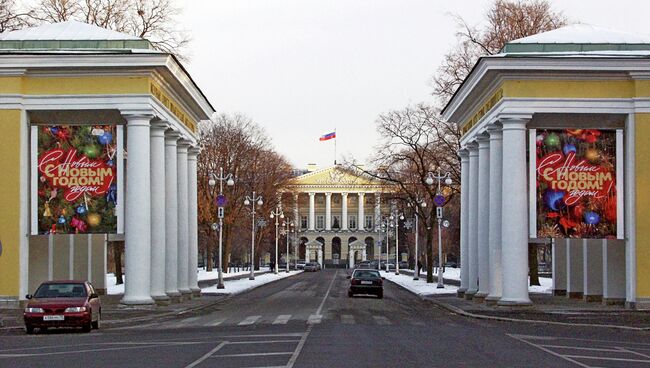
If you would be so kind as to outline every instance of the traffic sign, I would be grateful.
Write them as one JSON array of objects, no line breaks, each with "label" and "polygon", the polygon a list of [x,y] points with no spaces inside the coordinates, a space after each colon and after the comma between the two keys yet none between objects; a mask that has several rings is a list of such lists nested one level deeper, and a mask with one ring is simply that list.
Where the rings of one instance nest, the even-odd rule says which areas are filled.
[{"label": "traffic sign", "polygon": [[218,207],[218,213],[217,211],[218,217],[219,218],[221,219],[224,218],[224,207]]},{"label": "traffic sign", "polygon": [[221,194],[217,196],[216,201],[217,206],[221,207],[225,206],[227,201],[225,195],[221,195]]},{"label": "traffic sign", "polygon": [[448,228],[450,226],[450,222],[447,220],[445,220],[442,222],[442,226],[446,228]]},{"label": "traffic sign", "polygon": [[443,208],[441,207],[437,207],[436,210],[436,215],[437,219],[442,219],[443,215]]},{"label": "traffic sign", "polygon": [[439,207],[443,206],[445,203],[445,196],[439,194],[434,197],[434,203]]}]

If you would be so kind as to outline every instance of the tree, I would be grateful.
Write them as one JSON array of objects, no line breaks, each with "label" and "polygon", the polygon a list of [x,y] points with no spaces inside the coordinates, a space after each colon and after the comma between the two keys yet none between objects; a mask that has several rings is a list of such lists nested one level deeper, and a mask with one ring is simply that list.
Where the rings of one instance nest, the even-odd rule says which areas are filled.
[{"label": "tree", "polygon": [[19,29],[29,25],[28,21],[30,16],[30,12],[21,10],[17,7],[14,0],[0,0],[0,33]]},{"label": "tree", "polygon": [[149,40],[155,48],[161,51],[177,55],[180,59],[187,60],[186,48],[190,41],[188,35],[177,27],[176,17],[181,13],[180,9],[174,6],[173,0],[40,0],[39,4],[29,11],[29,16],[35,23],[56,22],[75,20],[120,32],[129,34]]},{"label": "tree", "polygon": [[562,13],[553,11],[549,0],[520,1],[502,0],[495,0],[486,16],[486,22],[483,28],[468,25],[466,21],[460,16],[454,16],[461,30],[457,34],[457,45],[445,55],[444,59],[433,79],[434,94],[442,104],[446,104],[471,71],[473,67],[481,56],[496,54],[510,41],[558,28],[567,24],[567,19]]}]

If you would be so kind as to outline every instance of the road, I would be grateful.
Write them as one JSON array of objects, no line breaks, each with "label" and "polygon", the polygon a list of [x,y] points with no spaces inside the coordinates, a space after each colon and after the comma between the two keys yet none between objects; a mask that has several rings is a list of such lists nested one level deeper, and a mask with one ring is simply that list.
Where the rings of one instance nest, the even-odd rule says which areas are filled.
[{"label": "road", "polygon": [[650,336],[645,333],[593,328],[584,328],[476,320],[455,315],[418,298],[393,284],[386,283],[384,299],[365,297],[348,298],[346,270],[326,270],[316,273],[305,273],[269,284],[190,315],[125,327],[101,329],[88,334],[70,331],[55,331],[29,336],[17,333],[0,335],[0,367],[166,367],[329,367],[642,367],[650,367]]}]

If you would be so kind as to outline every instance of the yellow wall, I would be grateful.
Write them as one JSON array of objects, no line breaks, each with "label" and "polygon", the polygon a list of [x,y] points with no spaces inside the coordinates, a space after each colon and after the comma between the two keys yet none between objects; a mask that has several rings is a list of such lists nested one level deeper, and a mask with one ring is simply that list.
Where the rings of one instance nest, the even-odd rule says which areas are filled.
[{"label": "yellow wall", "polygon": [[149,93],[149,78],[140,76],[135,77],[119,76],[86,76],[82,77],[0,77],[0,93],[10,93],[32,95],[63,95],[86,94],[145,94]]},{"label": "yellow wall", "polygon": [[650,258],[650,165],[646,164],[650,161],[650,145],[647,144],[647,140],[650,135],[650,113],[645,113],[641,114],[636,114],[635,119],[636,130],[635,131],[636,186],[636,262],[637,284],[637,298],[650,298]]},{"label": "yellow wall", "polygon": [[21,112],[17,110],[0,110],[0,127],[3,131],[0,135],[0,173],[2,173],[2,181],[0,181],[0,240],[2,244],[2,253],[0,257],[0,295],[18,296],[20,277],[20,219],[21,215],[20,208],[20,150]]},{"label": "yellow wall", "polygon": [[508,97],[552,98],[630,98],[635,96],[635,85],[634,81],[628,80],[611,80],[607,81],[597,80],[508,80],[503,83],[503,96]]}]

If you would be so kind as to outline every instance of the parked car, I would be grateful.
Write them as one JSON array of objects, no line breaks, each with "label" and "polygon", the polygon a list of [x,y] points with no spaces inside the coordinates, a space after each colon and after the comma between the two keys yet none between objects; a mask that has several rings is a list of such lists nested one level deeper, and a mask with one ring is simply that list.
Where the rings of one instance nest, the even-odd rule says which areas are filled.
[{"label": "parked car", "polygon": [[[394,270],[395,268],[395,264],[393,262],[389,262],[388,265],[388,269],[390,270]],[[381,269],[385,270],[386,268],[386,262],[384,261],[382,262],[381,263]]]},{"label": "parked car", "polygon": [[298,260],[296,264],[296,269],[304,269],[304,268],[306,264],[305,260]]},{"label": "parked car", "polygon": [[362,261],[355,265],[355,268],[360,268],[367,269],[372,268],[371,266],[371,262],[369,261]]},{"label": "parked car", "polygon": [[304,269],[305,272],[315,272],[320,270],[320,264],[316,262],[310,262],[305,264]]},{"label": "parked car", "polygon": [[383,299],[383,279],[380,275],[379,271],[375,269],[356,269],[351,276],[347,276],[350,280],[350,285],[347,296],[352,297],[356,294],[367,294],[376,295],[379,299]]},{"label": "parked car", "polygon": [[98,329],[100,325],[101,313],[101,304],[100,299],[93,287],[88,281],[74,280],[64,280],[60,281],[48,281],[41,284],[33,295],[25,296],[29,301],[24,311],[25,331],[31,335],[36,327],[41,331],[54,327],[81,327],[84,332],[89,332],[93,328]]},{"label": "parked car", "polygon": [[402,269],[408,269],[409,267],[409,263],[404,261],[400,261],[399,264],[399,268]]},{"label": "parked car", "polygon": [[452,261],[451,261],[444,263],[444,267],[457,268],[457,263]]}]

